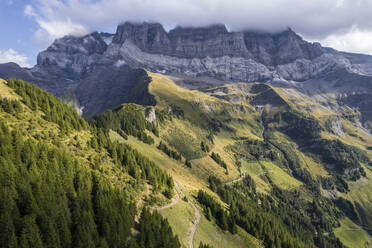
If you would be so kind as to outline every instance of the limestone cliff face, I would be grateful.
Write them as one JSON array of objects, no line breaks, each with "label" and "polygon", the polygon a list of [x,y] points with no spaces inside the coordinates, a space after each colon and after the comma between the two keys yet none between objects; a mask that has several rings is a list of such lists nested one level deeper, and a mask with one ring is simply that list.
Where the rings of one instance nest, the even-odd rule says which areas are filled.
[{"label": "limestone cliff face", "polygon": [[332,49],[323,47],[317,43],[310,43],[304,40],[290,29],[276,34],[271,34],[255,32],[229,32],[224,25],[215,25],[203,28],[187,28],[177,27],[167,33],[160,24],[142,24],[124,23],[118,27],[112,43],[102,57],[114,59],[122,59],[133,67],[145,68],[152,71],[167,73],[179,73],[194,77],[205,76],[219,79],[225,81],[242,81],[246,82],[253,81],[288,80],[303,81],[323,75],[331,70],[343,68],[351,71],[351,64],[342,54]]},{"label": "limestone cliff face", "polygon": [[332,49],[323,47],[317,43],[310,43],[304,40],[290,29],[274,34],[254,32],[229,32],[224,25],[213,25],[209,27],[197,28],[188,28],[178,27],[167,32],[160,23],[148,23],[136,24],[127,22],[118,26],[115,34],[94,33],[81,37],[68,36],[57,40],[45,51],[41,52],[38,57],[37,70],[43,72],[61,75],[69,74],[69,78],[79,78],[96,69],[102,67],[127,65],[132,68],[142,68],[156,72],[160,72],[168,74],[176,73],[194,77],[204,76],[226,81],[242,81],[246,82],[255,81],[303,81],[320,77],[326,74],[339,69],[345,69],[349,71],[356,71],[364,66],[353,66],[349,59],[343,54]]},{"label": "limestone cliff face", "polygon": [[95,64],[106,50],[107,46],[102,36],[99,33],[95,32],[94,33],[81,37],[76,37],[68,36],[54,41],[52,45],[38,55],[37,60],[37,65],[41,68],[54,72],[65,72],[80,75],[93,70]]}]

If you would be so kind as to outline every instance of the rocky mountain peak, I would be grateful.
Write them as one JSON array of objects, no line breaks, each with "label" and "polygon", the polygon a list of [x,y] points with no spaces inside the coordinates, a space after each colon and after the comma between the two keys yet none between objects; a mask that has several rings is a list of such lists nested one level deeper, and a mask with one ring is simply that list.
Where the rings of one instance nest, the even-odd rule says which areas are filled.
[{"label": "rocky mountain peak", "polygon": [[140,23],[136,23],[126,22],[118,26],[115,35],[113,39],[113,43],[122,44],[128,39],[132,41],[135,44],[142,50],[149,52],[153,52],[166,50],[169,47],[170,43],[165,30],[161,24],[157,23],[146,23],[148,22]]},{"label": "rocky mountain peak", "polygon": [[79,53],[90,54],[96,53],[101,55],[107,48],[107,44],[103,40],[101,34],[94,32],[87,35],[79,37],[69,35],[59,39],[56,39],[52,44],[52,45],[47,48],[46,52],[55,52],[71,54]]},{"label": "rocky mountain peak", "polygon": [[94,33],[79,37],[69,35],[54,41],[52,45],[38,55],[37,62],[38,67],[48,68],[49,72],[51,70],[58,71],[62,70],[67,72],[80,74],[85,73],[90,65],[94,64],[97,59],[105,52],[108,46],[99,32],[92,32]]}]

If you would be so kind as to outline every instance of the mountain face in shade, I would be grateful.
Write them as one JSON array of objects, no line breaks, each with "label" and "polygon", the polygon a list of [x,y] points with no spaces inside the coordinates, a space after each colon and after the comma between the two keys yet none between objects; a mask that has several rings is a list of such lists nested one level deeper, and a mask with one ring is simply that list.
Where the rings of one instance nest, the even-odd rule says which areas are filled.
[{"label": "mountain face in shade", "polygon": [[56,95],[75,102],[79,108],[83,108],[83,115],[90,116],[125,102],[132,101],[149,104],[153,101],[150,96],[143,99],[133,99],[133,90],[138,90],[138,85],[147,86],[138,80],[145,70],[176,76],[187,86],[187,82],[195,81],[192,87],[201,88],[205,82],[216,84],[231,82],[267,82],[294,87],[309,95],[322,95],[326,98],[330,95],[353,108],[360,108],[362,122],[372,120],[372,115],[366,106],[372,103],[372,81],[372,56],[339,52],[331,48],[322,47],[319,43],[311,43],[304,40],[290,29],[274,34],[253,31],[229,32],[224,25],[214,25],[207,27],[193,28],[177,27],[167,32],[160,23],[145,23],[139,24],[126,22],[118,26],[115,34],[101,33],[95,32],[82,37],[67,36],[57,40],[48,48],[38,55],[36,67],[29,69],[23,69],[13,64],[0,65],[0,77],[18,77],[32,82]]}]

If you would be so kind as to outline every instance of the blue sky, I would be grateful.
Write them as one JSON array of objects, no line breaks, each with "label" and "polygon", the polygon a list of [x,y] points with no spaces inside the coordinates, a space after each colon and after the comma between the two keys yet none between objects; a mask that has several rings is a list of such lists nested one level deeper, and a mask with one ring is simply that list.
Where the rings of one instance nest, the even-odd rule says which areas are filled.
[{"label": "blue sky", "polygon": [[[10,54],[9,50],[11,49],[15,52],[13,56],[16,62],[24,64],[32,65],[36,60],[36,56],[40,48],[36,46],[32,39],[35,32],[39,26],[37,22],[32,18],[24,14],[24,7],[31,1],[17,0],[0,0],[0,29],[2,33],[2,37],[0,40],[0,55],[4,56],[4,53]],[[25,60],[20,58],[22,55],[28,58]]]},{"label": "blue sky", "polygon": [[94,31],[103,31],[114,32],[118,23],[125,21],[156,21],[162,23],[167,29],[176,25],[191,26],[200,26],[218,23],[225,23],[230,30],[257,29],[268,31],[278,31],[290,27],[309,41],[318,41],[324,45],[333,47],[339,50],[353,52],[372,54],[372,4],[372,0],[313,0],[309,1],[285,0],[145,0],[0,0],[0,28],[2,35],[0,42],[0,63],[15,62],[23,66],[33,66],[36,62],[36,56],[56,39],[68,34],[81,35]]}]

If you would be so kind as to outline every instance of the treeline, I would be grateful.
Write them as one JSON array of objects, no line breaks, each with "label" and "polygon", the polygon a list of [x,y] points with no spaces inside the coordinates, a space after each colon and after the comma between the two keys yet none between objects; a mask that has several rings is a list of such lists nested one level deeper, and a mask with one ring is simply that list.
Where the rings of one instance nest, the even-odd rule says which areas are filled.
[{"label": "treeline", "polygon": [[308,168],[302,168],[300,158],[296,152],[293,152],[296,148],[291,145],[276,139],[273,132],[267,131],[265,134],[265,140],[270,146],[271,151],[269,153],[269,158],[273,158],[272,161],[276,164],[286,168],[295,178],[303,182],[306,188],[310,190],[314,195],[319,195],[321,194],[319,186],[319,183],[315,180],[307,169]]},{"label": "treeline", "polygon": [[[300,197],[300,191],[283,191],[273,185],[273,189],[270,196],[257,193],[253,179],[248,177],[232,186],[225,185],[218,179],[214,177],[210,177],[209,181],[211,189],[219,195],[223,201],[229,205],[229,214],[225,213],[227,219],[227,223],[235,223],[242,228],[255,237],[264,241],[265,247],[343,247],[342,243],[333,234],[333,228],[338,225],[337,218],[343,216],[330,200],[323,198],[315,198],[313,202],[308,202]],[[211,210],[211,214],[216,218],[217,223],[222,223],[219,219],[222,207],[212,198],[204,195],[206,193],[199,193],[203,196],[201,202],[207,211]],[[216,209],[215,214],[213,213],[212,209]]]},{"label": "treeline", "polygon": [[245,160],[250,161],[255,161],[266,160],[274,162],[277,165],[281,167],[305,184],[307,188],[317,194],[320,194],[319,183],[314,179],[306,168],[302,168],[299,157],[296,152],[293,152],[294,147],[285,143],[279,141],[275,139],[271,131],[265,131],[265,141],[255,140],[248,140],[237,142],[234,146],[230,146],[230,148],[234,153],[236,158]]},{"label": "treeline", "polygon": [[157,211],[152,212],[148,209],[144,208],[141,215],[140,223],[136,226],[140,233],[136,238],[132,240],[129,247],[132,248],[156,248],[160,247],[165,248],[176,248],[181,247],[181,245],[177,236],[178,235],[173,235],[173,232],[167,220],[162,217]]},{"label": "treeline", "polygon": [[88,124],[83,118],[78,115],[76,111],[72,111],[61,101],[50,94],[33,85],[20,80],[10,79],[7,82],[7,86],[13,89],[18,95],[22,97],[22,102],[33,111],[37,111],[39,110],[43,112],[43,117],[46,121],[53,122],[59,125],[62,133],[68,133],[72,130],[82,130],[88,128]]},{"label": "treeline", "polygon": [[224,231],[228,230],[233,234],[237,233],[237,229],[233,217],[228,215],[228,214],[220,204],[211,196],[205,192],[201,190],[199,190],[197,198],[198,201],[203,205],[205,213],[207,219],[210,220],[214,217],[218,226]]},{"label": "treeline", "polygon": [[111,129],[117,132],[126,139],[126,135],[131,135],[138,138],[145,143],[149,144],[153,144],[154,142],[153,138],[147,134],[146,134],[145,130],[149,130],[157,136],[158,136],[158,130],[155,124],[150,122],[145,119],[144,110],[141,106],[134,104],[124,104],[119,108],[115,110],[109,110],[102,114],[94,117],[89,121],[95,127],[107,129]]},{"label": "treeline", "polygon": [[227,165],[226,164],[222,159],[219,154],[212,152],[211,157],[215,162],[225,169],[227,169]]},{"label": "treeline", "polygon": [[170,149],[164,142],[160,141],[159,146],[158,144],[157,148],[162,151],[170,157],[178,161],[181,161],[182,157],[181,154],[175,151]]}]

